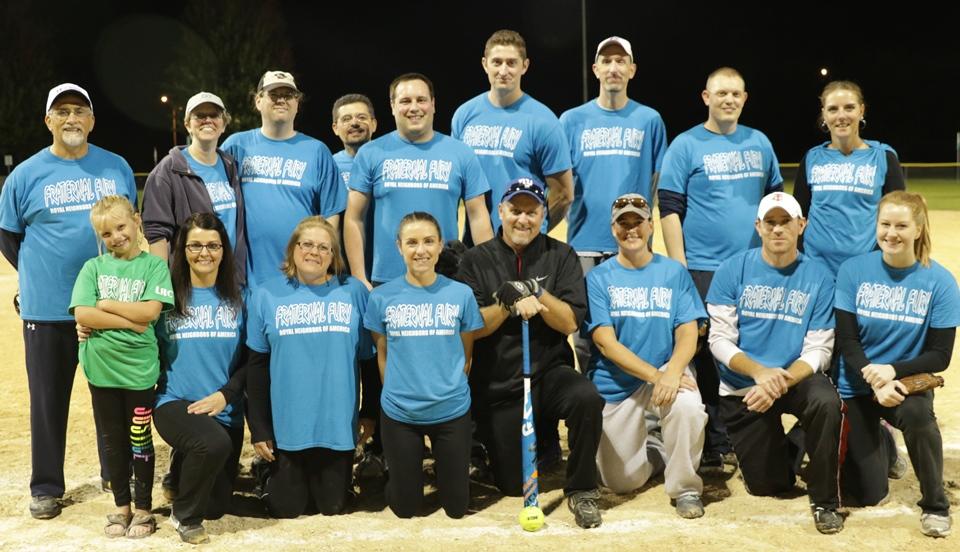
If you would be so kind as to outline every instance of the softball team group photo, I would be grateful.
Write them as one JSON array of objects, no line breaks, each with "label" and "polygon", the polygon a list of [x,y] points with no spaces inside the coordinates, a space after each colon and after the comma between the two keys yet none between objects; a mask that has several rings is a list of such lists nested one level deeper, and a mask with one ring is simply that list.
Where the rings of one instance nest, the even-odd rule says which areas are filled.
[{"label": "softball team group photo", "polygon": [[436,92],[429,75],[403,72],[385,86],[395,130],[379,135],[373,100],[349,90],[331,106],[331,129],[344,148],[336,153],[295,127],[305,95],[293,73],[269,66],[251,86],[261,127],[228,133],[232,110],[214,90],[196,91],[181,113],[188,140],[158,161],[140,189],[125,159],[94,144],[97,101],[79,82],[30,93],[53,142],[15,167],[0,191],[0,248],[9,265],[0,272],[0,292],[14,298],[1,317],[6,355],[0,414],[9,443],[0,445],[6,465],[0,547],[100,547],[137,538],[150,547],[189,545],[394,549],[594,545],[798,547],[819,546],[935,547],[949,541],[958,470],[958,395],[946,379],[960,319],[960,242],[955,218],[910,189],[894,146],[867,136],[865,91],[853,80],[829,80],[819,95],[822,142],[801,153],[793,182],[785,182],[773,145],[763,132],[739,123],[749,96],[744,76],[731,66],[704,75],[705,121],[669,139],[661,114],[627,95],[637,67],[631,40],[613,35],[597,43],[591,67],[598,96],[559,115],[521,89],[531,61],[520,33],[499,29],[483,45],[481,64],[490,86],[452,111],[450,136],[435,130]]}]

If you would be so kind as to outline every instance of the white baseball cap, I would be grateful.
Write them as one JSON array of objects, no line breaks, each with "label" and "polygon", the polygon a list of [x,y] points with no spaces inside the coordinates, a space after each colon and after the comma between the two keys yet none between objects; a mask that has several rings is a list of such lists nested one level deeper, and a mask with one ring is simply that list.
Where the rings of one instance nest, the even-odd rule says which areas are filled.
[{"label": "white baseball cap", "polygon": [[190,98],[186,104],[185,113],[189,116],[195,108],[204,103],[210,103],[215,105],[224,110],[226,109],[224,104],[220,97],[211,93],[201,91]]},{"label": "white baseball cap", "polygon": [[759,205],[757,218],[762,220],[769,211],[775,208],[781,208],[793,218],[802,218],[803,216],[801,207],[797,201],[792,195],[782,192],[773,192],[762,198]]},{"label": "white baseball cap", "polygon": [[629,41],[619,36],[611,36],[600,42],[596,51],[595,59],[599,57],[603,48],[612,44],[620,45],[625,51],[632,61],[634,58],[631,45]]},{"label": "white baseball cap", "polygon": [[89,95],[85,89],[73,83],[63,83],[50,89],[47,99],[45,113],[49,112],[53,104],[58,97],[66,93],[71,92],[75,93],[83,97],[92,111],[93,109]]},{"label": "white baseball cap", "polygon": [[258,87],[258,91],[268,91],[272,89],[285,86],[293,89],[299,91],[294,79],[293,75],[287,72],[274,70],[269,70],[264,73],[259,82]]}]

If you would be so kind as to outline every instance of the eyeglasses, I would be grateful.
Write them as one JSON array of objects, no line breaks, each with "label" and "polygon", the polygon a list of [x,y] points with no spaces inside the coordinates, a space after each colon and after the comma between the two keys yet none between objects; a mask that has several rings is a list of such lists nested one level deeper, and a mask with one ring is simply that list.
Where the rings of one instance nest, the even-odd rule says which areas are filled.
[{"label": "eyeglasses", "polygon": [[616,199],[613,204],[613,209],[620,209],[629,205],[631,205],[639,209],[644,209],[648,208],[648,203],[643,197],[622,197]]},{"label": "eyeglasses", "polygon": [[214,120],[214,121],[219,120],[223,118],[223,112],[212,112],[210,113],[190,113],[190,119],[195,121]]},{"label": "eyeglasses", "polygon": [[297,92],[274,92],[272,91],[267,93],[267,95],[273,103],[277,103],[281,101],[289,102],[295,100],[300,100],[301,94]]},{"label": "eyeglasses", "polygon": [[361,123],[365,123],[369,122],[373,118],[369,115],[364,113],[358,113],[360,114],[353,115],[349,114],[341,116],[338,120],[339,123],[345,124],[349,124],[355,120],[356,122]]},{"label": "eyeglasses", "polygon": [[220,252],[223,248],[222,244],[218,243],[213,243],[203,244],[195,242],[192,242],[185,245],[185,249],[189,252],[194,254],[198,254],[205,248],[209,252],[214,254]]},{"label": "eyeglasses", "polygon": [[332,249],[329,245],[321,243],[319,244],[311,242],[297,242],[297,245],[303,250],[307,252],[316,252],[323,255],[331,254]]},{"label": "eyeglasses", "polygon": [[59,108],[50,110],[49,115],[59,120],[65,120],[69,118],[71,114],[75,116],[79,119],[83,119],[92,115],[92,110],[86,107],[78,107],[73,109],[65,108]]}]

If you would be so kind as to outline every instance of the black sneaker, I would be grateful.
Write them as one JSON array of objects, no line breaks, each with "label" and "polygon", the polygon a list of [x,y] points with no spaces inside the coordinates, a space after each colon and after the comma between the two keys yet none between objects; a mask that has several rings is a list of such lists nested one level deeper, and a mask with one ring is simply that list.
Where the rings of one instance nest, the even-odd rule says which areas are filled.
[{"label": "black sneaker", "polygon": [[567,495],[569,509],[574,514],[577,525],[585,529],[599,527],[602,522],[601,512],[596,502],[600,497],[600,492],[596,489],[586,491],[578,491]]},{"label": "black sneaker", "polygon": [[58,498],[46,495],[32,497],[29,509],[32,517],[36,519],[51,519],[60,515],[62,508]]},{"label": "black sneaker", "polygon": [[174,479],[172,472],[167,472],[163,477],[161,483],[162,494],[168,501],[172,502],[177,499],[178,491],[177,483]]},{"label": "black sneaker", "polygon": [[844,520],[835,510],[816,506],[811,507],[816,529],[823,534],[834,534],[840,532],[843,528]]}]

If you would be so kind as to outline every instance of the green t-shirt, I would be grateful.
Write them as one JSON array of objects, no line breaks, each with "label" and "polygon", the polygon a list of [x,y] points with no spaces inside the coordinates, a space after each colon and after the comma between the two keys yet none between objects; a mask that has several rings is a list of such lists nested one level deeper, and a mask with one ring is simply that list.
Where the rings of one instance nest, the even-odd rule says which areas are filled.
[{"label": "green t-shirt", "polygon": [[[88,260],[83,266],[74,285],[70,306],[71,315],[78,306],[95,307],[98,300],[109,299],[126,302],[155,300],[161,302],[165,311],[173,308],[174,300],[170,274],[166,263],[158,257],[143,252],[132,260],[119,259],[108,253]],[[154,328],[155,322],[151,322],[144,334],[125,329],[95,330],[87,340],[80,344],[79,361],[89,382],[96,387],[142,390],[155,386],[159,376],[159,354]]]}]

